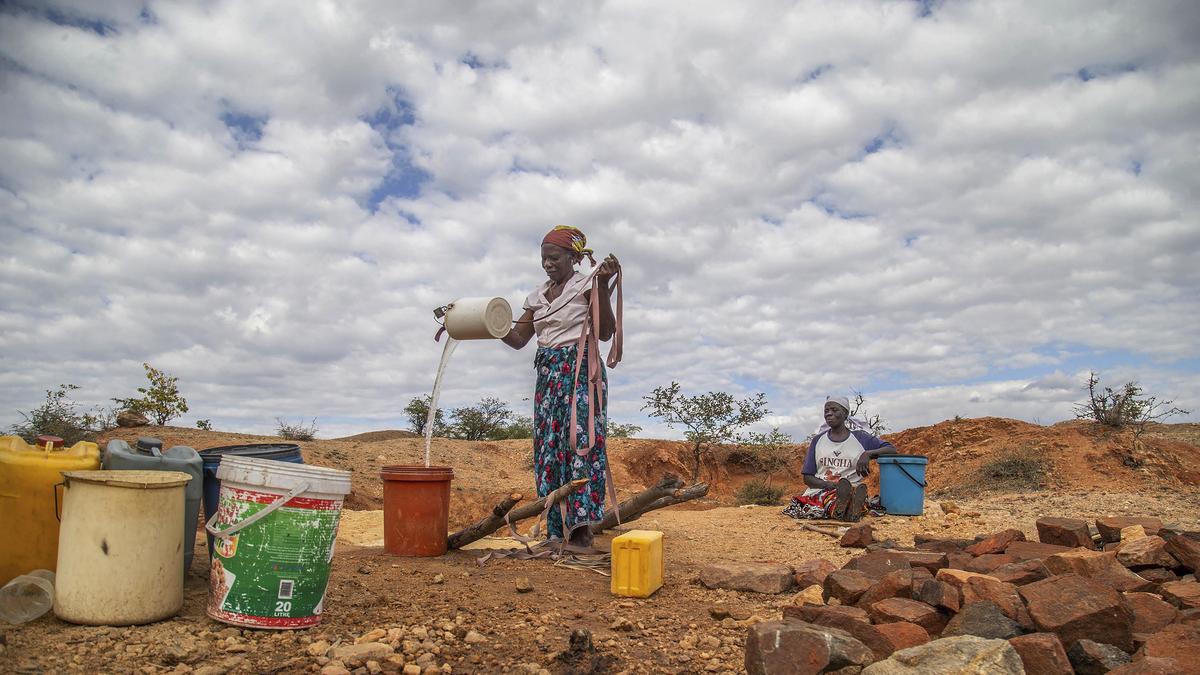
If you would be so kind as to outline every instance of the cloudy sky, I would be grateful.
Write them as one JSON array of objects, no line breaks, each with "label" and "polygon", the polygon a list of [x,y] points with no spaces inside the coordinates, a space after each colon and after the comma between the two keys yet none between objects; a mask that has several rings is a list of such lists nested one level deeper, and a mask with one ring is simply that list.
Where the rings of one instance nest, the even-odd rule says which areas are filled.
[{"label": "cloudy sky", "polygon": [[[192,410],[176,424],[210,418],[217,429],[271,433],[275,418],[317,420],[322,438],[405,425],[403,405],[430,389],[440,352],[431,308],[462,296],[505,296],[515,306],[542,279],[537,246],[548,227],[564,222],[583,228],[597,251],[621,257],[627,293],[625,362],[611,372],[613,419],[647,426],[645,435],[672,436],[639,411],[644,393],[677,379],[687,391],[767,392],[774,423],[799,436],[813,428],[823,395],[856,388],[894,430],[959,416],[1006,416],[1047,423],[1070,417],[1089,369],[1114,384],[1133,379],[1193,410],[1200,405],[1200,6],[1190,0],[1130,2],[811,1],[801,2],[163,2],[62,0],[4,4],[0,16],[0,423],[7,428],[57,383],[75,383],[85,405],[135,393],[146,361],[177,376]],[[462,343],[448,369],[443,402],[449,408],[497,395],[525,413],[533,383],[533,346],[518,353],[494,341]]]}]

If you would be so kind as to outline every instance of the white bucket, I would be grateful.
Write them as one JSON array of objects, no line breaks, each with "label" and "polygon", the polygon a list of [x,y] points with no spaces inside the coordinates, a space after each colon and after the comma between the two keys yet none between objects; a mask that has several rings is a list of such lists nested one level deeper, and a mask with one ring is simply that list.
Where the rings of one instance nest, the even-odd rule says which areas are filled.
[{"label": "white bucket", "polygon": [[207,524],[207,531],[215,537],[211,562],[208,613],[214,619],[235,625],[277,629],[312,628],[320,622],[344,495],[351,491],[351,472],[309,465],[231,455],[225,455],[216,473],[221,485],[218,509]]},{"label": "white bucket", "polygon": [[183,581],[185,486],[193,477],[183,472],[138,470],[66,471],[57,563],[54,612],[62,620],[78,624],[119,626],[149,623],[175,616],[183,606]]},{"label": "white bucket", "polygon": [[513,315],[509,303],[502,297],[476,297],[474,298],[461,298],[450,303],[444,318],[444,323],[447,333],[456,340],[497,339],[505,337],[512,327]]}]

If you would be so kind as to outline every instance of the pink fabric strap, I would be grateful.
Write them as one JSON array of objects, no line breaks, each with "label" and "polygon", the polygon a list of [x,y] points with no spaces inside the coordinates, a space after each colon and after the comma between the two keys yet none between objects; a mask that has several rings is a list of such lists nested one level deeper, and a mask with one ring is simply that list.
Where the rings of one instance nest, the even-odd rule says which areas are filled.
[{"label": "pink fabric strap", "polygon": [[[591,288],[589,298],[589,315],[577,343],[576,364],[570,402],[570,445],[579,456],[586,455],[595,445],[595,410],[601,399],[603,385],[600,369],[599,341],[597,333],[600,320],[600,306],[599,281],[594,269],[591,278]],[[589,400],[587,422],[588,446],[580,448],[578,444],[575,416],[582,355],[586,349],[588,364],[587,396]],[[608,368],[614,368],[620,361],[623,354],[623,311],[622,274],[619,270],[615,275],[616,308],[614,340],[607,359]],[[607,490],[619,524],[620,522],[619,507],[606,452],[605,457],[605,469]]]}]

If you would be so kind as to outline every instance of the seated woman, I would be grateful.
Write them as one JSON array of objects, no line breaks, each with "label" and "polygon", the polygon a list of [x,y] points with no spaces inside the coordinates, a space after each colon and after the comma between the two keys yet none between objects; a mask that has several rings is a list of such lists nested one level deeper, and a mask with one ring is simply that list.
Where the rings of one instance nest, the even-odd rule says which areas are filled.
[{"label": "seated woman", "polygon": [[882,510],[875,499],[869,505],[864,479],[869,473],[870,461],[882,454],[896,452],[894,446],[861,429],[852,429],[846,425],[850,414],[848,398],[844,397],[827,397],[823,410],[825,423],[812,440],[802,470],[804,482],[809,489],[795,497],[783,513],[795,518],[825,519],[829,518],[844,521],[859,521],[869,506],[874,510]]}]

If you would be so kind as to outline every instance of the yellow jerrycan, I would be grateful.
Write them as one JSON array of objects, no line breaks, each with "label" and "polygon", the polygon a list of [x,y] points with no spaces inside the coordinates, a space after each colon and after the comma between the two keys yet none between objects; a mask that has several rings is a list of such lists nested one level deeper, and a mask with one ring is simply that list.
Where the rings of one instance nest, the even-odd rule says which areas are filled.
[{"label": "yellow jerrycan", "polygon": [[0,436],[0,530],[6,534],[0,538],[0,586],[19,575],[38,569],[54,570],[58,561],[59,517],[57,510],[61,494],[62,472],[78,470],[95,470],[100,468],[100,451],[96,443],[81,441],[68,448],[63,447],[63,439],[51,436],[40,436],[37,445],[30,445],[18,436]]}]

